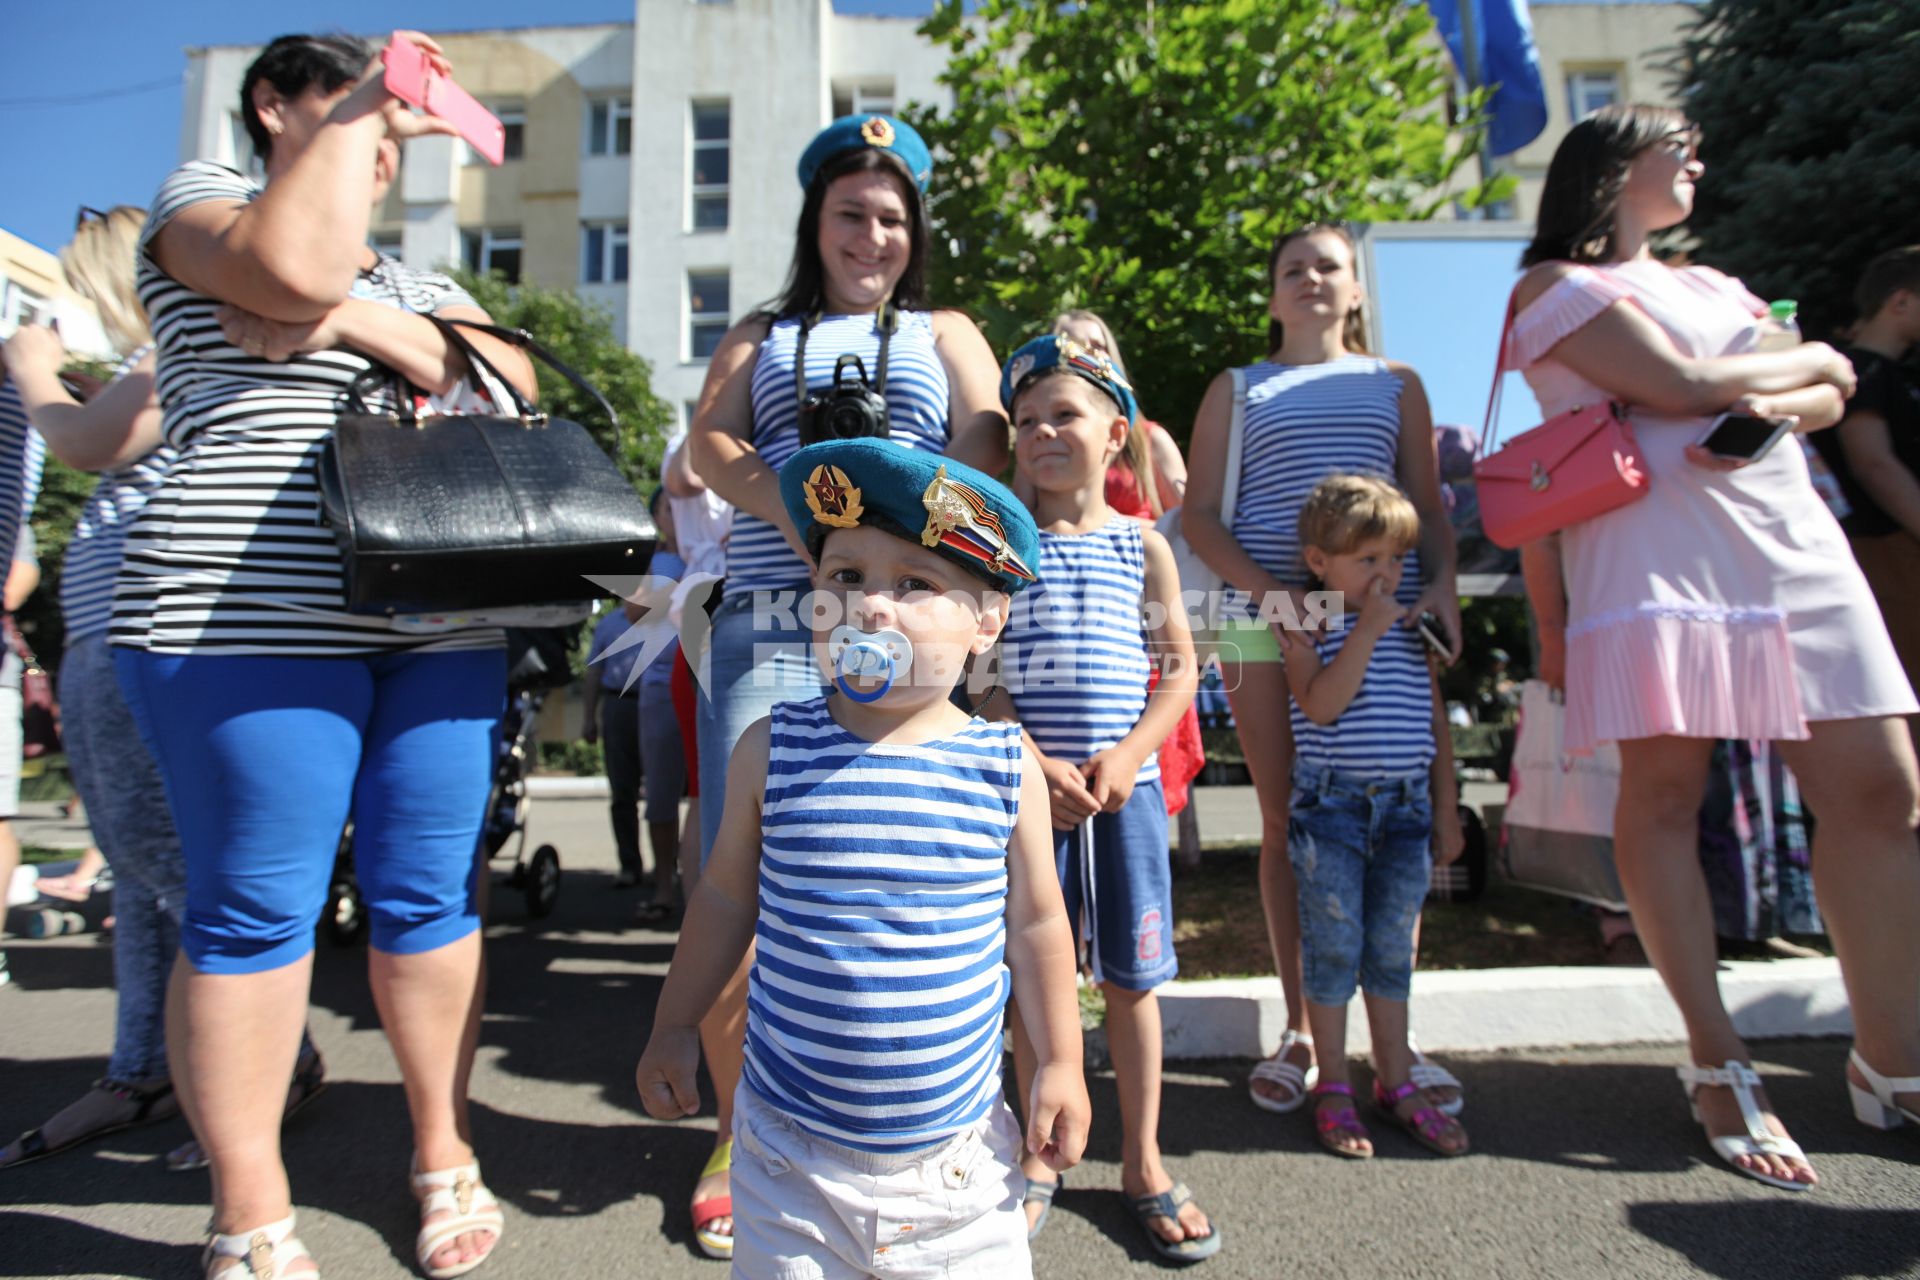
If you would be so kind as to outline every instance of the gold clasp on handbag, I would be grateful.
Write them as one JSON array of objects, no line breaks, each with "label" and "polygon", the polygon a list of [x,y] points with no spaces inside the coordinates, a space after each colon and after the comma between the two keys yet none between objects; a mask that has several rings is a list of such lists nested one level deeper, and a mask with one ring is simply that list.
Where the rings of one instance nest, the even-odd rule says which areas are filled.
[{"label": "gold clasp on handbag", "polygon": [[1530,489],[1535,492],[1545,491],[1551,483],[1549,474],[1540,461],[1534,460],[1531,465]]}]

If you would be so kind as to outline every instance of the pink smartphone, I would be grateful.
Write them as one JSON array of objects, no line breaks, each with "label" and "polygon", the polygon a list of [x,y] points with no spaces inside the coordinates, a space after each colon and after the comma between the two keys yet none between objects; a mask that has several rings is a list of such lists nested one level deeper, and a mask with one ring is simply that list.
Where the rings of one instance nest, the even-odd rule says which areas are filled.
[{"label": "pink smartphone", "polygon": [[448,77],[434,71],[423,48],[397,32],[382,53],[385,87],[396,97],[453,124],[462,138],[495,166],[504,160],[504,127],[496,116]]}]

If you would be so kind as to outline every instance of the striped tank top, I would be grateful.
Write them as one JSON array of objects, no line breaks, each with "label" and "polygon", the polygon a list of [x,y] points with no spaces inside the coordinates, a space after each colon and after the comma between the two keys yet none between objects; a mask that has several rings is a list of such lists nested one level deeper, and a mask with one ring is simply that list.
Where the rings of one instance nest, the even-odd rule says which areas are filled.
[{"label": "striped tank top", "polygon": [[[1396,778],[1419,774],[1430,766],[1435,755],[1432,684],[1421,639],[1415,629],[1396,625],[1376,642],[1358,692],[1333,725],[1317,725],[1304,714],[1297,700],[1289,699],[1296,766],[1331,769],[1347,775],[1368,778]],[[1327,632],[1311,636],[1322,664],[1330,664],[1348,641],[1356,614],[1330,616]]]},{"label": "striped tank top", "polygon": [[[1248,368],[1240,488],[1230,532],[1256,564],[1290,585],[1307,582],[1297,531],[1299,511],[1313,488],[1331,472],[1375,473],[1397,483],[1397,456],[1400,444],[1402,379],[1383,360],[1368,356],[1352,356],[1314,365],[1257,364]],[[1397,600],[1409,605],[1419,596],[1422,580],[1416,552],[1408,555]]]},{"label": "striped tank top", "polygon": [[31,427],[25,407],[11,378],[0,380],[0,547],[6,551],[0,562],[9,562],[20,541],[20,533],[36,502],[45,462],[45,440]]},{"label": "striped tank top", "polygon": [[[1142,610],[1145,571],[1142,523],[1115,513],[1101,528],[1082,534],[1040,533],[1039,582],[1014,598],[1002,640],[1001,677],[1021,721],[1042,752],[1078,764],[1118,742],[1135,727],[1144,710],[1151,667]],[[1151,752],[1142,764],[1135,781],[1143,783],[1159,778],[1158,752]]]},{"label": "striped tank top", "polygon": [[[949,381],[935,344],[931,312],[901,312],[889,345],[885,389],[892,440],[913,447],[943,453],[949,441]],[[799,447],[798,396],[794,366],[801,321],[796,317],[775,321],[760,346],[750,384],[753,429],[750,440],[761,460],[776,472]],[[736,512],[728,544],[725,595],[729,597],[755,590],[788,589],[805,584],[811,571],[772,524],[742,510]],[[832,385],[835,363],[843,353],[858,354],[871,381],[876,375],[880,336],[877,315],[828,316],[812,327],[806,346],[806,377],[810,391],[824,391]]]},{"label": "striped tank top", "polygon": [[913,746],[870,743],[839,727],[823,699],[775,704],[763,812],[756,955],[750,975],[744,1073],[749,1086],[811,1133],[844,1146],[879,1152],[933,1146],[984,1116],[1001,1094],[1001,1025],[1011,981],[1004,959],[1008,848],[1018,811],[1023,751],[1017,725],[974,719],[949,737]]}]

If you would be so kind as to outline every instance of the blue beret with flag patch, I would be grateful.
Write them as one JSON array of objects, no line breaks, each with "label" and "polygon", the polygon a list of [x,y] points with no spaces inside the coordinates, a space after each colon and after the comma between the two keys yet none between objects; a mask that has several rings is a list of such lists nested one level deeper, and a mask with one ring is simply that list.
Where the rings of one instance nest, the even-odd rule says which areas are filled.
[{"label": "blue beret with flag patch", "polygon": [[837,118],[815,136],[798,161],[798,176],[802,189],[808,188],[822,165],[839,153],[871,147],[889,151],[902,162],[919,190],[925,193],[932,174],[931,152],[921,135],[911,125],[887,115],[864,113]]},{"label": "blue beret with flag patch", "polygon": [[1079,376],[1102,390],[1123,412],[1131,429],[1139,416],[1138,405],[1130,385],[1111,359],[1102,352],[1064,335],[1050,333],[1033,339],[1021,346],[1003,367],[1000,394],[1003,406],[1011,416],[1015,398],[1025,383],[1041,375],[1057,371]]},{"label": "blue beret with flag patch", "polygon": [[1012,595],[1036,580],[1040,536],[1031,514],[1005,486],[976,469],[943,456],[880,438],[859,438],[818,443],[798,450],[779,470],[781,496],[792,521],[816,559],[826,534],[836,528],[874,527],[925,546]]}]

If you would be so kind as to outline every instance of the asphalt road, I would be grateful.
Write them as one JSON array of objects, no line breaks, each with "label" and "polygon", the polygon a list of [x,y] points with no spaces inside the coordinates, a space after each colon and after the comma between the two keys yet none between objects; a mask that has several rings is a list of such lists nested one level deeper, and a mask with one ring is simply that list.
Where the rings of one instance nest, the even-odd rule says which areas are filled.
[{"label": "asphalt road", "polygon": [[[1823,1040],[1758,1046],[1771,1091],[1825,1179],[1810,1195],[1772,1191],[1720,1167],[1691,1123],[1672,1073],[1681,1051],[1671,1046],[1451,1058],[1468,1085],[1475,1155],[1444,1162],[1376,1124],[1377,1159],[1353,1164],[1319,1153],[1305,1116],[1275,1117],[1251,1108],[1243,1092],[1245,1062],[1181,1063],[1167,1076],[1161,1136],[1175,1175],[1189,1183],[1226,1233],[1225,1249],[1198,1274],[1225,1277],[1725,1277],[1729,1280],[1920,1276],[1920,1132],[1872,1133],[1853,1122],[1840,1077],[1846,1045]],[[630,1081],[673,936],[621,928],[637,897],[613,889],[598,804],[550,802],[535,808],[535,834],[558,843],[568,868],[555,916],[530,925],[515,893],[497,894],[491,931],[492,994],[473,1088],[477,1134],[489,1182],[506,1204],[508,1236],[479,1277],[723,1277],[693,1249],[683,1203],[710,1141],[698,1122],[662,1126],[643,1116]],[[405,1185],[407,1154],[402,1096],[365,987],[361,954],[322,946],[314,994],[313,1030],[327,1055],[333,1087],[290,1127],[285,1141],[305,1238],[333,1278],[413,1277],[414,1210]],[[168,1175],[157,1158],[186,1134],[180,1121],[123,1134],[24,1169],[0,1172],[0,1276],[192,1277],[206,1212],[205,1174]],[[113,1015],[108,948],[92,936],[8,944],[16,984],[0,991],[0,1132],[31,1127],[100,1073]],[[1036,1249],[1037,1274],[1067,1280],[1104,1280],[1161,1269],[1121,1206],[1113,1081],[1092,1081],[1097,1125],[1089,1160],[1074,1172]]]}]

